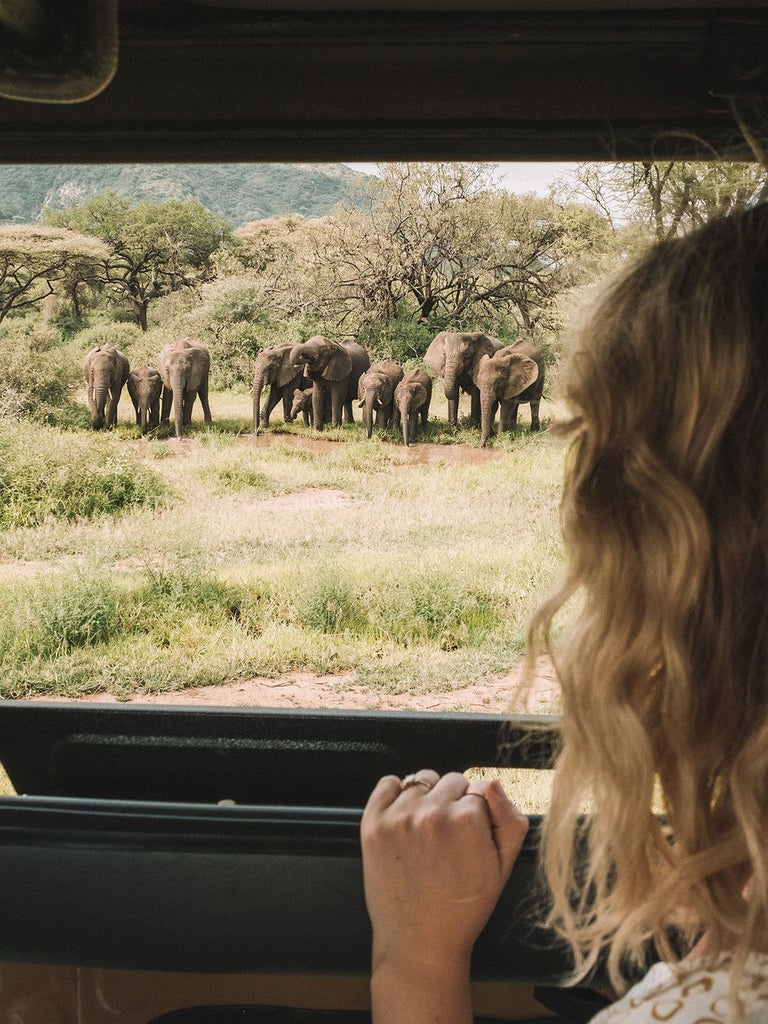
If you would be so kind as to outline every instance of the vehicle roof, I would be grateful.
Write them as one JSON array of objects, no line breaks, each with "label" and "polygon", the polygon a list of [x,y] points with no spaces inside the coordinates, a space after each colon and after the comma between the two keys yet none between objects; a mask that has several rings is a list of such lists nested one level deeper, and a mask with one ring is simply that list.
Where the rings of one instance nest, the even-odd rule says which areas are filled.
[{"label": "vehicle roof", "polygon": [[768,95],[768,8],[764,0],[745,3],[647,0],[402,0],[167,0],[36,0],[29,7],[46,11],[36,27],[12,25],[0,11],[6,66],[0,77],[0,127],[3,162],[284,161],[423,159],[558,160],[632,160],[670,157],[751,159],[755,153],[743,134],[760,139]]}]

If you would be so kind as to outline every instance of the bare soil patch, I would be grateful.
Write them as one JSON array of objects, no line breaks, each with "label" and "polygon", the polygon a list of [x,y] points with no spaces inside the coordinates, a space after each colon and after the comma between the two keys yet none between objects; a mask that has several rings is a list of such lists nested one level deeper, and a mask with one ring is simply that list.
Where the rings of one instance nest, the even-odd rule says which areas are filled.
[{"label": "bare soil patch", "polygon": [[[483,680],[465,687],[428,694],[389,694],[369,689],[356,683],[354,673],[319,676],[311,673],[295,672],[278,679],[255,678],[224,685],[202,687],[157,694],[137,694],[129,699],[128,703],[179,705],[380,710],[455,711],[490,713],[506,713],[512,711],[533,714],[551,713],[559,708],[560,692],[551,663],[546,659],[540,659],[535,683],[525,700],[521,694],[522,661],[503,676]],[[107,693],[90,695],[86,700],[103,703],[117,703],[117,698]]]}]

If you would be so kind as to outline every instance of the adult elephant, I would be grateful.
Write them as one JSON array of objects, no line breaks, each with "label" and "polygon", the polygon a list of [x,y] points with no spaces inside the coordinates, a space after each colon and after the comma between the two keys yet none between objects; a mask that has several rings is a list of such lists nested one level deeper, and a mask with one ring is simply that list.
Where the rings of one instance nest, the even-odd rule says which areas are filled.
[{"label": "adult elephant", "polygon": [[354,422],[352,404],[356,396],[360,377],[370,366],[370,359],[366,350],[356,342],[336,342],[320,334],[294,347],[291,352],[291,362],[306,373],[312,382],[313,394],[312,403],[314,428],[322,431],[324,424],[324,407],[327,395],[331,398],[330,426],[339,427],[343,420],[347,423]]},{"label": "adult elephant", "polygon": [[519,342],[513,345],[503,347],[491,356],[484,355],[476,365],[474,379],[479,391],[481,408],[481,446],[485,447],[491,435],[496,408],[500,409],[500,431],[510,430],[516,423],[519,403],[529,402],[531,409],[531,430],[539,430],[539,407],[544,385],[544,360],[538,349],[526,342]]},{"label": "adult elephant", "polygon": [[[282,399],[285,422],[291,422],[294,418],[291,409],[294,391],[303,387],[303,371],[292,364],[291,353],[294,346],[290,342],[261,350],[255,361],[253,384],[253,433],[258,434],[263,421],[263,426],[268,427],[270,414]],[[262,410],[260,406],[262,391],[268,384],[270,389]]]},{"label": "adult elephant", "polygon": [[385,359],[374,364],[359,377],[358,392],[359,408],[363,409],[363,420],[367,436],[371,439],[375,415],[375,426],[387,428],[392,420],[395,387],[403,379],[403,370],[399,363],[391,359]]},{"label": "adult elephant", "polygon": [[406,372],[394,391],[394,405],[393,424],[396,428],[401,423],[404,444],[408,446],[414,442],[419,418],[421,419],[422,429],[427,427],[432,390],[432,379],[425,371],[416,369]]},{"label": "adult elephant", "polygon": [[113,345],[104,343],[95,347],[86,354],[83,365],[84,376],[87,387],[87,397],[93,429],[110,429],[117,424],[117,409],[120,396],[129,374],[130,367],[128,358]]},{"label": "adult elephant", "polygon": [[432,341],[424,356],[425,365],[443,380],[444,391],[448,404],[448,421],[451,426],[457,426],[460,390],[469,393],[471,400],[470,420],[473,426],[480,426],[481,418],[479,391],[474,381],[474,373],[479,360],[484,356],[492,356],[494,352],[503,347],[500,341],[480,332],[463,333],[457,332],[440,332]]},{"label": "adult elephant", "polygon": [[151,366],[143,366],[130,372],[127,379],[127,389],[132,401],[136,415],[136,422],[141,428],[142,435],[158,426],[160,419],[160,411],[163,382],[159,371]]},{"label": "adult elephant", "polygon": [[208,399],[210,360],[209,350],[193,338],[182,338],[163,347],[159,355],[158,366],[164,386],[162,400],[162,422],[167,422],[173,407],[175,435],[180,438],[183,426],[190,426],[194,400],[198,396],[203,409],[205,423],[209,425],[212,421]]}]

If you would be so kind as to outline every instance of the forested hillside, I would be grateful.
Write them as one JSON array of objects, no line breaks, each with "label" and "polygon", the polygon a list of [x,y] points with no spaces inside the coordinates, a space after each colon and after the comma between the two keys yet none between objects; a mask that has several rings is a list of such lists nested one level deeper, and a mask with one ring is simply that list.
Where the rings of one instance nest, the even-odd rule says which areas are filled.
[{"label": "forested hillside", "polygon": [[44,207],[62,208],[68,204],[80,203],[107,189],[136,202],[143,200],[160,203],[172,199],[194,199],[236,228],[252,221],[283,214],[296,213],[306,217],[326,215],[341,199],[354,204],[359,186],[366,176],[341,164],[144,164],[116,165],[11,165],[0,168],[0,223],[34,223]]}]

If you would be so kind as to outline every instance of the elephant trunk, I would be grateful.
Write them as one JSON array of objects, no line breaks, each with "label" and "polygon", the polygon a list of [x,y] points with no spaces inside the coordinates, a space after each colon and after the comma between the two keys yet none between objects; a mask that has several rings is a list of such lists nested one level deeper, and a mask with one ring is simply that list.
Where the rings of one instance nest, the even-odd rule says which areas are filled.
[{"label": "elephant trunk", "polygon": [[459,377],[460,375],[458,366],[446,363],[443,380],[445,397],[452,401],[457,401],[459,396]]},{"label": "elephant trunk", "polygon": [[399,412],[400,424],[402,429],[403,439],[403,443],[406,447],[410,445],[409,426],[409,402],[404,398],[399,407]]},{"label": "elephant trunk", "polygon": [[100,382],[93,385],[92,392],[92,425],[94,429],[103,429],[105,426],[105,411],[109,388],[105,382]]},{"label": "elephant trunk", "polygon": [[260,404],[261,400],[261,396],[264,384],[264,376],[261,374],[254,378],[253,389],[253,432],[256,436],[259,432],[261,421]]},{"label": "elephant trunk", "polygon": [[183,410],[184,382],[182,374],[179,371],[171,376],[171,383],[173,395],[172,403],[175,432],[175,436],[180,438],[182,434]]},{"label": "elephant trunk", "polygon": [[364,398],[363,417],[367,437],[369,440],[372,436],[374,416],[374,411],[375,395],[371,390],[365,392]]},{"label": "elephant trunk", "polygon": [[496,399],[490,389],[482,389],[480,395],[481,417],[481,447],[485,447],[492,433],[493,427],[493,422],[496,409]]},{"label": "elephant trunk", "polygon": [[140,397],[140,417],[141,433],[142,435],[146,434],[149,426],[149,421],[148,396],[144,395]]}]

